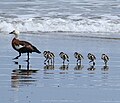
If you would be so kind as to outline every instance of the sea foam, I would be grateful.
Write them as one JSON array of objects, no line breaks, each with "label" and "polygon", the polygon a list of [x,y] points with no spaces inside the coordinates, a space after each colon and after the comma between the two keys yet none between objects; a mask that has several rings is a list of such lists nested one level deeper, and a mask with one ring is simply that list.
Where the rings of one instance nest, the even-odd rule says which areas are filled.
[{"label": "sea foam", "polygon": [[0,22],[0,31],[3,32],[8,32],[14,29],[17,29],[21,31],[22,32],[33,32],[37,33],[42,32],[64,32],[81,33],[120,33],[120,18],[118,17],[104,18],[106,17],[95,17],[91,18],[79,17],[68,17],[64,18],[54,17],[55,18],[49,17],[37,17],[33,18],[26,18],[28,19],[23,18],[5,19],[1,19]]}]

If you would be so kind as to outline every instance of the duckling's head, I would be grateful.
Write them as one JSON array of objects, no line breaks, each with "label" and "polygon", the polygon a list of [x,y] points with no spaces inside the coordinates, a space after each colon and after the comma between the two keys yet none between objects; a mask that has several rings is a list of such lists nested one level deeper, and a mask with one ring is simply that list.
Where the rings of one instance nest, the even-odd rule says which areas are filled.
[{"label": "duckling's head", "polygon": [[15,38],[17,38],[20,32],[17,30],[14,30],[8,34],[14,34],[15,36]]},{"label": "duckling's head", "polygon": [[105,56],[107,54],[102,54],[102,56]]},{"label": "duckling's head", "polygon": [[75,52],[74,55],[78,55],[78,52]]},{"label": "duckling's head", "polygon": [[87,57],[88,55],[88,57],[92,55],[91,53],[88,53]]},{"label": "duckling's head", "polygon": [[60,52],[59,56],[60,55],[63,55],[64,53],[65,52]]}]

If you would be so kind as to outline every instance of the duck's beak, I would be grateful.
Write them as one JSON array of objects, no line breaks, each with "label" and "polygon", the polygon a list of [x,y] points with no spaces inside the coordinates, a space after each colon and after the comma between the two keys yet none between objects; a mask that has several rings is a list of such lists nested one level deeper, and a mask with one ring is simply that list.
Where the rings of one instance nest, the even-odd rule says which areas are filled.
[{"label": "duck's beak", "polygon": [[15,32],[15,30],[13,30],[13,31],[8,34],[14,34]]},{"label": "duck's beak", "polygon": [[9,33],[9,34],[13,34],[13,31]]}]

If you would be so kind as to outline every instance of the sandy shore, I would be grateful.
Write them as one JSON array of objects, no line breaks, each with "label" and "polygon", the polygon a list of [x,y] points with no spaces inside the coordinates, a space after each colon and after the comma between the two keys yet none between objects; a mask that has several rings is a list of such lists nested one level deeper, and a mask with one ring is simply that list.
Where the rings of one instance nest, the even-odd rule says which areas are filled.
[{"label": "sandy shore", "polygon": [[[11,59],[19,54],[11,47],[11,41],[14,36],[8,35],[2,35],[1,33],[0,40],[1,47],[0,54],[0,66],[1,70],[0,75],[1,80],[0,81],[0,91],[1,89],[0,98],[1,96],[0,103],[12,103],[16,102],[25,103],[31,102],[30,103],[78,103],[102,103],[106,102],[113,103],[120,102],[120,97],[119,99],[120,91],[119,93],[120,87],[120,76],[119,63],[120,59],[119,55],[120,47],[119,49],[120,40],[110,39],[91,38],[81,37],[65,36],[61,36],[60,34],[56,36],[49,33],[45,35],[30,35],[32,34],[24,35],[20,35],[20,39],[29,41],[33,44],[42,52],[45,50],[49,50],[55,53],[55,63],[54,67],[52,66],[48,66],[44,65],[44,59],[43,54],[38,54],[34,53],[30,55],[30,63],[29,67],[33,70],[39,70],[36,72],[22,73],[18,72],[20,71],[14,72],[13,71],[20,68],[25,70],[28,64],[24,61],[26,58],[26,54],[23,54],[18,60],[14,61]],[[90,68],[89,61],[87,58],[87,55],[89,52],[95,54],[96,59],[95,71],[91,71],[87,68]],[[68,66],[63,67],[61,58],[59,56],[59,52],[63,51],[68,54],[70,58],[70,62]],[[73,55],[75,51],[81,52],[84,57],[81,68],[76,66],[76,60]],[[108,64],[108,68],[104,68],[104,62],[100,59],[102,53],[109,54],[110,60]]]}]

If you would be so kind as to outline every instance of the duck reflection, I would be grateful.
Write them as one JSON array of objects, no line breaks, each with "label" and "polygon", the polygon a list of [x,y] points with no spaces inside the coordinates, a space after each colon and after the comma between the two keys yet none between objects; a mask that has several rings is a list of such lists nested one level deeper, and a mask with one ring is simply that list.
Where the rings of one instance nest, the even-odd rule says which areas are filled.
[{"label": "duck reflection", "polygon": [[38,70],[34,70],[30,69],[29,65],[29,61],[27,61],[27,65],[25,69],[22,68],[22,64],[21,66],[18,62],[14,62],[17,66],[18,64],[18,68],[13,70],[11,74],[11,87],[14,88],[18,88],[19,86],[23,86],[32,84],[37,80],[31,76],[33,76],[33,74],[37,73]]},{"label": "duck reflection", "polygon": [[82,65],[77,63],[77,64],[74,68],[74,70],[81,70],[85,67]]},{"label": "duck reflection", "polygon": [[58,69],[63,70],[68,70],[69,66],[70,65],[63,65],[65,64],[61,65],[62,66]]},{"label": "duck reflection", "polygon": [[109,70],[109,66],[102,66],[104,67],[100,69],[103,71],[108,71]]}]

